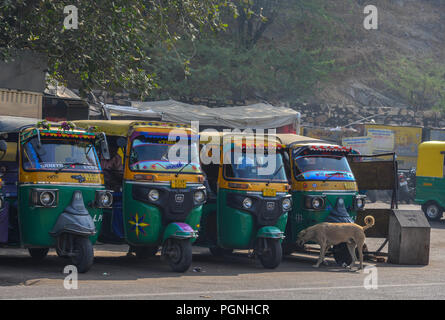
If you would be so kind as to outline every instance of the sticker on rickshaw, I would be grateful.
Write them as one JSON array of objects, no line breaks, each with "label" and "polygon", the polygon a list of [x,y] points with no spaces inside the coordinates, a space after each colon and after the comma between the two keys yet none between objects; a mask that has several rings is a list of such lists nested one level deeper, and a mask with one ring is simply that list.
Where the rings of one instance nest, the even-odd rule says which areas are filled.
[{"label": "sticker on rickshaw", "polygon": [[265,188],[264,190],[263,188],[263,196],[268,197],[275,197],[276,195],[276,190],[274,189],[269,188]]},{"label": "sticker on rickshaw", "polygon": [[355,189],[355,182],[345,182],[344,185],[346,189]]},{"label": "sticker on rickshaw", "polygon": [[187,185],[187,184],[186,180],[182,179],[173,179],[175,180],[171,180],[171,188],[176,189],[185,189]]},{"label": "sticker on rickshaw", "polygon": [[134,231],[136,234],[137,238],[139,238],[139,234],[146,235],[144,228],[150,226],[150,224],[149,224],[144,221],[145,219],[145,215],[140,216],[136,213],[134,217],[133,215],[129,221],[128,221],[131,226],[131,231]]}]

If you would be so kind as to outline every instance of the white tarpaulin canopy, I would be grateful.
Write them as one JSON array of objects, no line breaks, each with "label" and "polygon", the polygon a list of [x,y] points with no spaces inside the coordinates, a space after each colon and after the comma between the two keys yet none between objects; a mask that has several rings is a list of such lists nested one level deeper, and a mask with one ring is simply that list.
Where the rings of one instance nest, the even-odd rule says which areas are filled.
[{"label": "white tarpaulin canopy", "polygon": [[219,126],[233,128],[249,128],[262,129],[277,128],[297,123],[297,121],[300,117],[300,113],[292,109],[283,107],[276,107],[269,104],[261,103],[244,106],[211,108],[201,105],[194,105],[180,102],[173,100],[164,100],[166,101],[146,102],[132,102],[132,106],[103,105],[107,113],[112,114],[145,118],[156,118],[161,120],[188,124],[192,121],[198,121],[201,126]]}]

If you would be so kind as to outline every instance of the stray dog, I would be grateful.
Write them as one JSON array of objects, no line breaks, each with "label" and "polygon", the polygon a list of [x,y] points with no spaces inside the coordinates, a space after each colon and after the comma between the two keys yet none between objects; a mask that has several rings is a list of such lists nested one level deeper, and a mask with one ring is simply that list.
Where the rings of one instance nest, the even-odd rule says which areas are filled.
[{"label": "stray dog", "polygon": [[297,244],[303,246],[305,242],[313,241],[320,245],[320,255],[317,262],[313,267],[319,268],[320,263],[324,262],[326,251],[333,245],[337,245],[341,243],[346,243],[350,254],[352,258],[352,264],[348,267],[353,267],[357,259],[355,252],[355,247],[358,248],[360,263],[360,269],[363,269],[363,246],[366,238],[364,231],[371,227],[375,224],[375,220],[373,216],[367,216],[364,218],[365,226],[362,227],[354,223],[331,223],[325,222],[312,226],[301,231],[298,235]]}]

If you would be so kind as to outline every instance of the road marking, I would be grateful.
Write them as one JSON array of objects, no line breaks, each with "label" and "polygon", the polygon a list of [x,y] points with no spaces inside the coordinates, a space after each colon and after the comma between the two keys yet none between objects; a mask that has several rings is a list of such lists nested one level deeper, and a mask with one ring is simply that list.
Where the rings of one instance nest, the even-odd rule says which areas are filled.
[{"label": "road marking", "polygon": [[[270,292],[272,293],[277,292],[307,291],[324,290],[334,290],[357,289],[361,289],[368,291],[361,285],[359,286],[348,286],[326,287],[313,287],[291,288],[252,289],[236,290],[197,291],[166,292],[155,293],[123,294],[100,295],[78,296],[66,296],[60,297],[56,296],[50,297],[26,298],[14,298],[14,300],[42,300],[75,299],[101,299],[124,298],[160,297],[180,295],[201,295],[224,294],[228,294]],[[436,286],[445,286],[445,282],[441,282],[439,283],[423,283],[403,284],[383,285],[379,285],[378,289],[387,288],[419,287]],[[369,292],[377,292],[377,290],[373,290]],[[10,299],[1,299],[4,300],[12,300]]]}]

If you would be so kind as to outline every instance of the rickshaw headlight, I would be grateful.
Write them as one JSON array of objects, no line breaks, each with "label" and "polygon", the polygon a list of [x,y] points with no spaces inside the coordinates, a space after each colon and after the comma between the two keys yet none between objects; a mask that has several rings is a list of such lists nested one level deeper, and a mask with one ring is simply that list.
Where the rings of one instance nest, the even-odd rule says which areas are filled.
[{"label": "rickshaw headlight", "polygon": [[250,198],[246,198],[244,199],[242,204],[245,209],[250,209],[252,206],[252,200]]},{"label": "rickshaw headlight", "polygon": [[54,192],[50,191],[45,191],[41,193],[40,194],[40,198],[39,196],[40,202],[41,204],[46,207],[49,207],[54,205],[56,197]]},{"label": "rickshaw headlight", "polygon": [[205,201],[205,195],[203,191],[199,190],[194,193],[194,199],[196,203],[201,203]]},{"label": "rickshaw headlight", "polygon": [[356,201],[356,208],[359,210],[363,210],[365,206],[365,197],[357,197],[355,201]]},{"label": "rickshaw headlight", "polygon": [[32,189],[31,194],[31,204],[38,207],[57,207],[58,203],[58,190],[56,189],[39,189],[35,188],[37,189]]},{"label": "rickshaw headlight", "polygon": [[283,199],[282,203],[282,207],[284,211],[288,211],[290,210],[292,205],[291,200],[290,198],[287,198]]},{"label": "rickshaw headlight", "polygon": [[314,197],[311,202],[312,208],[318,210],[318,209],[322,209],[324,205],[324,201],[323,198],[318,197]]},{"label": "rickshaw headlight", "polygon": [[105,191],[107,192],[102,193],[99,199],[100,205],[103,207],[111,207],[113,198],[112,199],[112,195],[109,191]]},{"label": "rickshaw headlight", "polygon": [[96,192],[94,204],[91,206],[98,208],[109,208],[112,206],[113,200],[113,196],[111,191],[103,190],[97,190]]},{"label": "rickshaw headlight", "polygon": [[159,200],[159,191],[154,189],[152,189],[148,194],[148,196],[149,200],[154,202],[158,200]]}]

